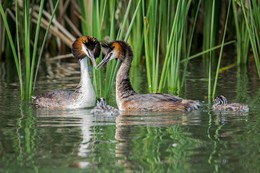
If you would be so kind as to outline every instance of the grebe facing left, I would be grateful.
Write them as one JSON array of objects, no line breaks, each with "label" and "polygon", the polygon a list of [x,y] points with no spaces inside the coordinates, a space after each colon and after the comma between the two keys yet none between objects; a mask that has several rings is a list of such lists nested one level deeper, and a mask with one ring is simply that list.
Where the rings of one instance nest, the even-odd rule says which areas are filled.
[{"label": "grebe facing left", "polygon": [[225,97],[222,95],[219,96],[218,95],[214,101],[215,102],[213,106],[212,105],[212,110],[217,111],[225,111],[242,112],[248,112],[249,110],[249,109],[248,105],[237,103],[230,103],[228,104],[226,97]]},{"label": "grebe facing left", "polygon": [[102,51],[106,54],[104,59],[100,63],[97,67],[98,68],[103,65],[107,62],[111,60],[116,58],[120,60],[121,64],[116,77],[116,100],[119,110],[124,111],[172,111],[176,110],[183,111],[190,111],[198,109],[200,103],[197,101],[183,99],[179,97],[167,94],[138,94],[134,91],[130,82],[129,74],[133,57],[133,52],[130,46],[126,42],[122,41],[115,41],[110,43],[102,43]]},{"label": "grebe facing left", "polygon": [[79,108],[94,107],[96,102],[96,97],[94,89],[88,71],[88,57],[92,62],[93,66],[96,67],[96,63],[95,58],[97,58],[100,54],[101,47],[99,42],[96,38],[88,36],[82,36],[74,41],[72,45],[72,54],[78,59],[80,63],[81,77],[80,82],[77,87],[74,91],[63,90],[59,90],[49,91],[41,95],[32,97],[32,103],[35,107],[39,108],[60,109],[74,109]]}]

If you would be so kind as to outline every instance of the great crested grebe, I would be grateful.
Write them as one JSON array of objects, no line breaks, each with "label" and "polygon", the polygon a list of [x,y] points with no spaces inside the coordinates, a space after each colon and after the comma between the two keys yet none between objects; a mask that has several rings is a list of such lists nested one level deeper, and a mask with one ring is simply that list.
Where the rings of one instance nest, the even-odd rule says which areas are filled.
[{"label": "great crested grebe", "polygon": [[119,113],[118,109],[115,108],[109,105],[108,106],[104,98],[103,99],[102,97],[98,99],[96,107],[94,107],[91,111],[92,114],[97,115],[108,115],[112,116],[114,115],[118,115]]},{"label": "great crested grebe", "polygon": [[32,103],[35,107],[39,108],[62,109],[74,109],[79,108],[94,107],[96,103],[96,97],[94,89],[92,85],[88,70],[88,57],[92,62],[93,66],[96,67],[96,63],[95,58],[100,55],[101,48],[100,43],[96,38],[89,36],[82,36],[74,41],[72,45],[72,54],[78,59],[80,63],[81,77],[80,82],[77,87],[74,91],[63,90],[59,90],[49,91],[41,95],[32,97]]},{"label": "great crested grebe", "polygon": [[121,64],[116,77],[116,100],[119,110],[124,111],[172,111],[176,110],[185,111],[183,110],[189,111],[196,110],[201,104],[197,101],[183,99],[179,97],[167,94],[138,94],[134,91],[130,82],[129,74],[133,57],[133,52],[130,46],[126,42],[122,41],[115,41],[110,43],[105,43],[107,42],[102,43],[102,52],[106,54],[104,58],[97,67],[98,68],[105,64],[107,62],[111,60],[116,58],[120,60]]},{"label": "great crested grebe", "polygon": [[213,106],[212,107],[213,110],[216,111],[226,111],[243,112],[248,112],[249,110],[249,109],[248,105],[237,103],[230,103],[228,104],[226,97],[225,97],[222,95],[219,96],[218,95],[214,101],[215,102]]}]

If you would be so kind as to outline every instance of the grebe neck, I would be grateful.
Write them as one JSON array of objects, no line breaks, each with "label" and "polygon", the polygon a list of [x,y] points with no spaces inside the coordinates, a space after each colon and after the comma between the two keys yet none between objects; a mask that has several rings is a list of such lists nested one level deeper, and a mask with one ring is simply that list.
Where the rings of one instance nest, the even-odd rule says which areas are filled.
[{"label": "grebe neck", "polygon": [[88,92],[86,93],[93,92],[94,92],[94,90],[91,80],[88,70],[88,60],[89,59],[85,58],[81,60],[80,59],[80,63],[81,77],[80,82],[78,87],[77,88],[83,92]]},{"label": "grebe neck", "polygon": [[133,57],[131,56],[126,56],[124,60],[122,61],[119,69],[117,73],[116,82],[116,95],[117,103],[119,100],[117,99],[122,99],[126,98],[131,95],[135,94],[135,91],[133,89],[132,85],[131,85],[129,76],[130,72],[131,64]]}]

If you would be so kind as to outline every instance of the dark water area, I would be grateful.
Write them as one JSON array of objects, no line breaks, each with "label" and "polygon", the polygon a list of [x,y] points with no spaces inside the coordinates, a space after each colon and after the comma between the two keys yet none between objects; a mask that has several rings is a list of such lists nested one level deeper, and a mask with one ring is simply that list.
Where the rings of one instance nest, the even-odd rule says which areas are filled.
[{"label": "dark water area", "polygon": [[[234,67],[221,73],[216,93],[224,95],[232,102],[239,102],[248,104],[250,108],[249,113],[219,113],[211,111],[207,103],[207,77],[206,69],[201,63],[194,61],[189,65],[187,78],[181,96],[186,98],[200,100],[204,105],[200,110],[188,113],[183,112],[134,114],[122,114],[116,117],[98,116],[91,115],[89,109],[69,110],[57,111],[33,108],[29,103],[20,101],[20,95],[18,83],[9,79],[5,66],[1,63],[0,78],[0,172],[22,172],[26,173],[37,172],[150,172],[260,172],[260,135],[260,94],[259,81],[253,67],[245,68]],[[57,65],[49,66],[45,71],[40,73],[40,78],[35,90],[35,94],[54,89],[74,88],[79,80],[78,63],[66,63]],[[139,76],[135,77],[134,88],[140,92],[146,92],[143,71],[137,68],[134,73]],[[109,104],[115,105],[115,100],[114,96],[109,100]]]}]

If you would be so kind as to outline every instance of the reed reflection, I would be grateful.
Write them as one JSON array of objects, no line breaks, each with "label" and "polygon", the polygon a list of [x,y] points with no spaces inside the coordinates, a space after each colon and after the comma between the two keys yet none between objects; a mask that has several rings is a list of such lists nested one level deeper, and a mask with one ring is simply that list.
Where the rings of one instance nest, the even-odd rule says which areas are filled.
[{"label": "reed reflection", "polygon": [[195,112],[190,114],[179,112],[174,113],[156,114],[153,115],[149,114],[145,115],[135,114],[137,115],[122,114],[116,118],[116,130],[115,137],[116,141],[115,156],[117,159],[119,164],[123,166],[125,170],[131,172],[136,170],[141,171],[146,170],[158,172],[158,171],[177,170],[187,172],[189,169],[190,164],[179,164],[188,160],[188,156],[192,154],[191,148],[197,147],[200,143],[198,140],[192,138],[190,133],[185,130],[184,126],[192,121],[198,124],[199,114]]}]

